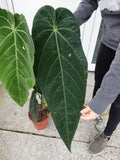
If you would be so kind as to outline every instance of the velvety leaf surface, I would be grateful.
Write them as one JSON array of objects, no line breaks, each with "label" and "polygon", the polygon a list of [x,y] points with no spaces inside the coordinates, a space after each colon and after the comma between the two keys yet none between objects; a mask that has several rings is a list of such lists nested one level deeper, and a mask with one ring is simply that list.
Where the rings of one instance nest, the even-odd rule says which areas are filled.
[{"label": "velvety leaf surface", "polygon": [[35,46],[35,61],[34,70],[36,78],[43,93],[45,97],[54,122],[59,133],[69,150],[71,149],[71,143],[73,138],[79,121],[80,115],[80,111],[83,107],[85,96],[86,87],[87,69],[87,62],[83,52],[81,44],[80,39],[79,27],[73,14],[68,10],[64,8],[59,8],[56,10],[49,6],[43,6],[37,13],[34,19],[32,34],[33,39]]},{"label": "velvety leaf surface", "polygon": [[6,10],[0,9],[0,80],[7,91],[13,99],[14,100],[21,106],[23,106],[26,101],[27,101],[29,93],[28,90],[34,86],[35,81],[33,71],[34,53],[34,47],[28,28],[26,21],[23,15],[14,14],[16,15],[14,15]]},{"label": "velvety leaf surface", "polygon": [[29,109],[29,113],[32,117],[35,124],[37,123],[37,116],[39,107],[38,102],[36,98],[36,94],[35,90],[33,90],[30,100]]}]

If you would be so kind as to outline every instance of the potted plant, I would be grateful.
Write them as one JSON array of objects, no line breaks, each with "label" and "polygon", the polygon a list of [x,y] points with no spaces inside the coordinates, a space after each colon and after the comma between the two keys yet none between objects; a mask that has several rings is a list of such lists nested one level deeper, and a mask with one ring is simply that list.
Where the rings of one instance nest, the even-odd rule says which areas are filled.
[{"label": "potted plant", "polygon": [[41,130],[46,128],[48,123],[48,119],[50,115],[50,113],[45,99],[43,95],[38,93],[35,93],[35,91],[33,91],[32,94],[30,101],[28,116],[30,120],[31,122],[32,120],[33,125],[37,130]]},{"label": "potted plant", "polygon": [[74,16],[68,9],[64,8],[59,8],[55,10],[52,6],[44,6],[39,10],[35,16],[33,23],[32,34],[32,39],[27,26],[26,21],[23,15],[14,14],[14,15],[7,11],[0,9],[0,76],[0,80],[12,98],[21,106],[26,102],[29,94],[28,90],[33,87],[34,89],[30,101],[30,108],[29,112],[33,119],[36,124],[37,120],[37,115],[39,106],[37,101],[36,94],[44,95],[53,120],[56,127],[62,139],[69,150],[71,150],[71,143],[75,133],[80,117],[80,111],[83,107],[85,96],[86,87],[87,71],[87,61],[83,51],[80,39],[80,34],[79,27],[76,20]]}]

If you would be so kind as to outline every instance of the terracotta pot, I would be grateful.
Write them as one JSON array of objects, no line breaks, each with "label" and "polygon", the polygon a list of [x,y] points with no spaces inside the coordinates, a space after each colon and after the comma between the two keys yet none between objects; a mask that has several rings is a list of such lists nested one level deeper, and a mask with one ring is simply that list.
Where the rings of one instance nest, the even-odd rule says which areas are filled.
[{"label": "terracotta pot", "polygon": [[46,128],[48,124],[48,120],[49,116],[44,120],[36,123],[36,125],[33,120],[31,120],[29,116],[29,112],[28,111],[28,116],[30,121],[32,122],[34,127],[38,130],[41,130]]}]

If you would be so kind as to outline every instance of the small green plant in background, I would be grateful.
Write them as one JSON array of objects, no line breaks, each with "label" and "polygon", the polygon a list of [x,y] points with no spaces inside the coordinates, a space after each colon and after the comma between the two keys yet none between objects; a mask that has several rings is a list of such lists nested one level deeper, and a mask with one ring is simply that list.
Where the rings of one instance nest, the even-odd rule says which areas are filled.
[{"label": "small green plant in background", "polygon": [[[80,111],[83,107],[84,102],[85,98],[86,84],[87,74],[87,61],[83,51],[82,46],[80,40],[80,34],[79,27],[74,16],[68,9],[64,8],[59,8],[55,10],[52,6],[44,6],[37,12],[34,18],[32,32],[32,39],[31,39],[26,22],[23,15],[19,15],[17,14],[13,15],[9,12],[5,10],[0,9],[0,80],[12,98],[22,107],[27,100],[28,96],[28,89],[34,87],[30,101],[30,112],[36,124],[37,119],[38,103],[36,98],[36,94],[44,95],[53,120],[56,127],[61,137],[69,150],[71,150],[71,143],[75,133],[80,117]],[[34,52],[34,46],[35,48],[35,55]]]}]

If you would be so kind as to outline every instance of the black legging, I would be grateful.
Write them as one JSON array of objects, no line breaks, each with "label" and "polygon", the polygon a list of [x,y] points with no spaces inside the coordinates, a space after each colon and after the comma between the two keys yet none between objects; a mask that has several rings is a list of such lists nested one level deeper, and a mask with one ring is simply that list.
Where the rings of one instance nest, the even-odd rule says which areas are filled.
[{"label": "black legging", "polygon": [[[104,76],[107,71],[109,70],[111,63],[113,60],[115,56],[115,51],[109,48],[102,43],[101,44],[97,58],[95,72],[95,84],[93,94],[93,98],[94,96],[99,88],[100,88],[101,83]],[[112,103],[109,114],[109,117],[106,127],[104,131],[105,135],[110,136],[111,136],[113,132],[116,128],[120,121],[120,95],[118,95],[118,96],[114,102]]]}]

